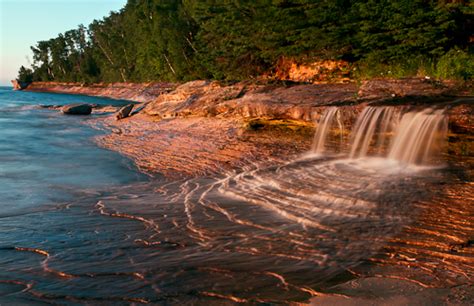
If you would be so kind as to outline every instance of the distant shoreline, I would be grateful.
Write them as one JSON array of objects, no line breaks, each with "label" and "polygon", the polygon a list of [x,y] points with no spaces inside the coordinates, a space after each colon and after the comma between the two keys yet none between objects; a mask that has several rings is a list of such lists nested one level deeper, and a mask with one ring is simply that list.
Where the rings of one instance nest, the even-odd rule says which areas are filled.
[{"label": "distant shoreline", "polygon": [[25,87],[20,88],[12,81],[14,85],[12,89],[36,92],[47,92],[54,93],[75,94],[93,96],[132,101],[137,102],[149,102],[157,97],[161,94],[170,90],[176,86],[172,83],[159,82],[147,83],[123,83],[101,84],[94,84],[86,85],[79,83],[46,82],[35,82],[25,85]]},{"label": "distant shoreline", "polygon": [[[148,103],[154,100],[163,94],[171,92],[177,88],[181,84],[167,82],[129,83],[96,83],[92,84],[57,82],[33,82],[22,86],[15,80],[12,81],[13,86],[1,86],[11,88],[15,90],[22,90],[36,92],[44,92],[74,94],[102,97]],[[417,78],[403,78],[399,79],[387,78],[379,78],[363,81],[360,86],[353,85],[353,94],[357,99],[384,100],[392,98],[400,98],[406,96],[418,96],[416,97],[441,95],[452,96],[469,96],[474,95],[473,86],[472,82],[468,83],[449,80],[439,81],[419,77]],[[337,90],[345,88],[349,84],[356,84],[354,83],[323,83],[317,84],[292,82],[288,83],[283,82],[258,85],[248,81],[236,84],[246,84],[248,88],[252,86],[269,87],[273,88],[277,87],[286,88],[305,85],[314,87],[323,86],[329,86]],[[360,96],[360,92],[364,87],[372,92],[368,96]],[[218,81],[213,83],[220,84]],[[376,88],[370,88],[375,85]]]}]

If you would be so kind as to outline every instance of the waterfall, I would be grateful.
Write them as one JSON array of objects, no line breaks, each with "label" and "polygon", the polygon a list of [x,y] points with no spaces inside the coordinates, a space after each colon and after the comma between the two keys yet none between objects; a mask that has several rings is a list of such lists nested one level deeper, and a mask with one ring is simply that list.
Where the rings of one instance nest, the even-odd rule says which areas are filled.
[{"label": "waterfall", "polygon": [[[407,164],[426,164],[430,162],[434,154],[440,151],[448,130],[447,118],[443,110],[436,110],[429,108],[419,111],[411,111],[401,115],[400,108],[387,106],[383,107],[373,107],[369,106],[364,109],[358,117],[351,135],[349,158],[353,159],[366,157],[370,151],[379,156]],[[341,133],[341,144],[343,127],[341,122],[340,111],[335,106],[326,109],[319,122],[312,147],[312,152],[322,154],[325,150],[325,144],[332,126],[336,120]]]},{"label": "waterfall", "polygon": [[326,140],[330,131],[331,126],[336,118],[336,120],[340,131],[341,139],[342,143],[343,132],[344,128],[342,122],[340,112],[337,107],[329,107],[320,118],[317,129],[314,139],[312,147],[312,152],[318,154],[322,154],[325,150],[325,146]]},{"label": "waterfall", "polygon": [[386,107],[384,110],[384,114],[382,118],[381,127],[380,129],[376,146],[379,154],[383,154],[383,150],[387,145],[387,140],[389,140],[389,134],[393,133],[399,123],[400,119],[400,110],[393,107]]},{"label": "waterfall", "polygon": [[397,114],[398,110],[392,107],[366,107],[357,120],[354,130],[351,136],[351,145],[350,158],[356,158],[365,157],[374,138],[374,134],[378,131],[378,139],[376,143],[376,148],[379,152],[383,150],[387,137],[387,133],[392,132],[397,122]]},{"label": "waterfall", "polygon": [[409,164],[425,164],[430,162],[430,158],[436,153],[440,151],[447,134],[448,125],[444,110],[437,110],[427,109],[420,112],[410,112],[403,115],[392,143],[388,154],[388,158],[400,161]]}]

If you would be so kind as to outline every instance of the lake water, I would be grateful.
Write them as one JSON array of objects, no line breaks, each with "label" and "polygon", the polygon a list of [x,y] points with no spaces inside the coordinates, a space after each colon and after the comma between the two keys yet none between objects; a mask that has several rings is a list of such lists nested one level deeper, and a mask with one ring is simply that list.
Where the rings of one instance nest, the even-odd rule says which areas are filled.
[{"label": "lake water", "polygon": [[122,105],[128,102],[90,97],[13,91],[7,87],[2,87],[0,93],[0,216],[17,213],[24,210],[37,209],[69,200],[82,190],[90,188],[96,189],[105,186],[121,184],[140,179],[139,175],[132,168],[130,162],[115,153],[98,148],[93,142],[91,138],[99,133],[83,123],[91,118],[86,117],[64,116],[60,112],[38,108],[38,105],[62,105],[80,102],[98,104]]},{"label": "lake water", "polygon": [[[57,111],[38,107],[41,105],[62,105],[74,103],[87,103],[119,106],[130,102],[83,96],[12,91],[10,87],[0,87],[0,305],[4,299],[8,302],[16,302],[16,298],[7,297],[11,291],[16,293],[16,281],[32,282],[32,276],[24,278],[16,273],[24,268],[21,257],[14,254],[9,257],[12,247],[38,247],[57,238],[54,226],[59,223],[52,218],[51,212],[60,210],[73,202],[92,194],[96,194],[97,190],[125,184],[147,180],[146,176],[137,172],[132,163],[118,154],[98,147],[93,141],[93,137],[102,133],[86,124],[88,120],[93,120],[95,116],[66,116]],[[67,226],[71,231],[79,220],[69,219]],[[27,270],[38,264],[36,257]],[[68,229],[64,228],[59,231],[66,233]]]}]

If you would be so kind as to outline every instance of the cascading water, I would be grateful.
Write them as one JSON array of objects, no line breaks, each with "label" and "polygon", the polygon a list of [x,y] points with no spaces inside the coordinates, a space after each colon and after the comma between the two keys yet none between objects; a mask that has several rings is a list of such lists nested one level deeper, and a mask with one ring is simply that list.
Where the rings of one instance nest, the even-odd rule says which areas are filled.
[{"label": "cascading water", "polygon": [[[387,107],[368,107],[363,110],[356,121],[354,129],[351,134],[351,145],[349,155],[350,159],[364,158],[368,156],[369,151],[374,151],[380,156],[406,164],[426,164],[430,162],[434,154],[440,151],[447,132],[447,120],[444,110],[436,110],[429,108],[419,111],[411,111],[401,115],[401,108],[385,106]],[[312,151],[319,154],[324,152],[326,140],[329,136],[331,126],[336,118],[342,130],[340,113],[336,107],[330,107],[322,116],[314,140]]]},{"label": "cascading water", "polygon": [[341,141],[342,144],[342,139],[344,127],[343,126],[339,109],[336,107],[330,107],[326,109],[326,110],[319,121],[317,131],[316,131],[312,147],[312,152],[318,154],[322,154],[325,150],[325,144],[332,125],[336,119],[337,124],[340,131]]},{"label": "cascading water", "polygon": [[367,107],[360,115],[356,123],[354,131],[352,133],[352,144],[350,154],[350,158],[360,158],[366,156],[375,134],[378,132],[378,139],[376,144],[377,148],[377,151],[381,151],[385,144],[387,133],[390,133],[394,128],[397,122],[397,116],[398,110],[392,107]]},{"label": "cascading water", "polygon": [[448,127],[447,119],[443,110],[426,109],[420,112],[410,112],[403,115],[394,138],[392,142],[390,150],[387,157],[408,164],[426,164],[430,162],[433,155],[441,150],[443,144],[443,140],[446,138]]},{"label": "cascading water", "polygon": [[386,147],[386,143],[389,138],[389,134],[393,133],[400,120],[400,112],[398,109],[391,107],[385,107],[384,114],[382,118],[381,128],[380,128],[378,140],[376,145],[380,154],[382,154],[385,147]]}]

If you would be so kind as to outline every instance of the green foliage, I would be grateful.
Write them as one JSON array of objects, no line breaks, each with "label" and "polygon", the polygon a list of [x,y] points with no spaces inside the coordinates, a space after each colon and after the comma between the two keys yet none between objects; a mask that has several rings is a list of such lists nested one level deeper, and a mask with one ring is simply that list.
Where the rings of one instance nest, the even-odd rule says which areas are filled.
[{"label": "green foliage", "polygon": [[384,62],[370,58],[359,61],[354,69],[353,76],[360,79],[368,79],[376,77],[388,77],[399,78],[415,76],[422,77],[435,75],[435,65],[433,61],[421,55],[408,57],[396,61]]},{"label": "green foliage", "polygon": [[468,80],[474,78],[474,56],[472,53],[468,53],[462,50],[456,48],[451,50],[442,56],[439,60],[437,64],[435,76],[439,78],[449,79],[452,78],[459,78],[464,80]]},{"label": "green foliage", "polygon": [[393,77],[397,78],[413,76],[426,77],[424,76],[434,77],[440,79],[448,79],[471,80],[474,76],[474,55],[458,48],[453,48],[447,52],[435,61],[424,56],[420,55],[386,63],[373,60],[363,60],[358,62],[356,69],[353,75],[363,79],[378,77]]},{"label": "green foliage", "polygon": [[30,69],[26,68],[23,66],[21,66],[19,70],[18,75],[17,81],[21,83],[31,83],[33,80],[33,71]]},{"label": "green foliage", "polygon": [[469,37],[472,32],[472,8],[467,1],[401,0],[341,0],[325,1],[303,0],[129,0],[124,8],[100,20],[95,20],[87,27],[82,25],[46,41],[39,41],[33,48],[33,80],[79,82],[113,82],[180,81],[201,78],[210,78],[229,81],[252,78],[272,70],[281,57],[290,57],[304,59],[343,59],[358,63],[359,76],[377,76],[382,73],[397,76],[415,75],[424,73],[445,78],[472,78],[472,56],[469,50]]}]

